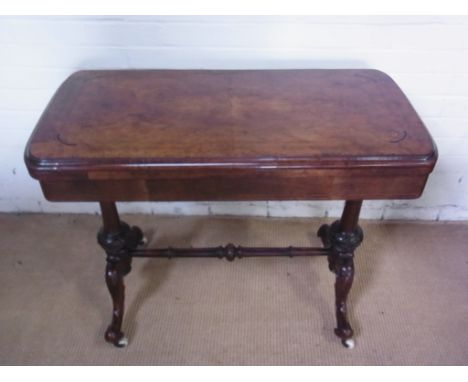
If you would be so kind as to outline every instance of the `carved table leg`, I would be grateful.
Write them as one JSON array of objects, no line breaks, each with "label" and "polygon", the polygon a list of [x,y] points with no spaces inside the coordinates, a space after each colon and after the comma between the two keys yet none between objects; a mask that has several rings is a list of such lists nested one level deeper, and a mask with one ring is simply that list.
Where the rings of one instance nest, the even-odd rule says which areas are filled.
[{"label": "carved table leg", "polygon": [[322,240],[324,246],[331,249],[331,253],[328,257],[329,266],[330,270],[336,274],[335,291],[335,299],[337,326],[334,333],[341,338],[343,345],[349,348],[354,347],[353,332],[347,317],[347,297],[353,283],[354,271],[354,250],[359,246],[363,239],[363,233],[358,224],[359,215],[362,201],[346,201],[341,219],[329,225],[324,225],[319,228],[318,235]]},{"label": "carved table leg", "polygon": [[128,252],[135,248],[143,242],[143,235],[141,230],[137,227],[131,227],[127,224],[120,221],[115,203],[111,202],[101,202],[100,204],[102,213],[103,225],[97,236],[98,242],[104,249],[107,255],[107,261],[105,278],[107,286],[112,298],[113,304],[113,311],[111,323],[107,329],[105,335],[106,341],[111,343],[118,347],[123,347],[127,345],[127,340],[121,330],[124,311],[124,285],[123,278],[131,271],[131,257]]}]

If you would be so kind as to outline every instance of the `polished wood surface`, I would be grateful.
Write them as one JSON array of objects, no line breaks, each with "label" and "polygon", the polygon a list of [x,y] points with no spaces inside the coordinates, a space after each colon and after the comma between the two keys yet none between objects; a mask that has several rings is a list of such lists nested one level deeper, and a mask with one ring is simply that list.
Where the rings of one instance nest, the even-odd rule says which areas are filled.
[{"label": "polished wood surface", "polygon": [[358,164],[365,166],[378,163],[404,161],[425,164],[434,154],[434,148],[426,129],[406,98],[397,86],[387,75],[375,70],[267,70],[263,71],[85,71],[74,74],[60,88],[44,114],[30,143],[28,155],[39,167],[66,162],[70,165],[95,164],[97,159],[113,165],[172,166],[196,165],[236,167],[250,165],[353,167]]},{"label": "polished wood surface", "polygon": [[405,170],[400,175],[393,171],[379,171],[374,175],[362,173],[358,175],[352,170],[323,171],[307,170],[277,170],[267,169],[212,174],[200,173],[196,170],[184,177],[162,177],[154,179],[155,175],[148,175],[148,179],[121,179],[101,180],[79,179],[58,179],[41,181],[42,189],[46,198],[51,201],[162,201],[209,201],[320,200],[371,199],[408,199],[420,197],[429,175]]},{"label": "polished wood surface", "polygon": [[437,158],[436,149],[428,132],[407,99],[395,83],[384,73],[373,70],[262,70],[219,71],[194,70],[108,70],[76,72],[61,86],[43,114],[26,148],[25,159],[31,175],[39,179],[46,197],[54,201],[91,200],[249,200],[374,199],[416,198],[420,195]]}]

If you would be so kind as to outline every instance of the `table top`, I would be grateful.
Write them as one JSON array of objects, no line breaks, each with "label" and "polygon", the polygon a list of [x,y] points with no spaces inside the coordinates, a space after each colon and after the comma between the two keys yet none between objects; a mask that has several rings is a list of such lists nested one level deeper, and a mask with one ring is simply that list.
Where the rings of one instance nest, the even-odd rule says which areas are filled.
[{"label": "table top", "polygon": [[81,71],[70,76],[58,90],[40,119],[26,149],[26,161],[33,176],[42,172],[103,167],[107,170],[127,168],[207,167],[332,168],[391,166],[425,166],[432,170],[437,155],[435,145],[421,120],[403,93],[389,76],[377,70],[317,70],[107,70]]}]

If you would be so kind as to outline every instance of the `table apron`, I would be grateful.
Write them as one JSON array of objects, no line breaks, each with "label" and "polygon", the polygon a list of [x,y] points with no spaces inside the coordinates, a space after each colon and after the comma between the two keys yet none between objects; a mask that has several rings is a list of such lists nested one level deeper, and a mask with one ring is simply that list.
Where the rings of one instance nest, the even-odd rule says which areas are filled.
[{"label": "table apron", "polygon": [[49,201],[237,201],[282,200],[352,200],[375,199],[408,199],[420,197],[427,180],[428,174],[406,174],[401,176],[328,176],[308,177],[248,176],[236,178],[228,177],[147,179],[95,180],[86,179],[46,180],[41,180],[41,186],[45,196]]}]

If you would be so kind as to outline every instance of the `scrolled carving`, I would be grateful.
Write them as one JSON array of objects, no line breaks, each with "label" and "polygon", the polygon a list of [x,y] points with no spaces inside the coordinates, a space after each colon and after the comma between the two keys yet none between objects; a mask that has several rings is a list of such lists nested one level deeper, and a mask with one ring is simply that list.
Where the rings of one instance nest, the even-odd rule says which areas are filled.
[{"label": "scrolled carving", "polygon": [[330,225],[322,225],[318,232],[318,236],[321,238],[325,248],[330,248],[340,257],[352,257],[354,251],[361,243],[363,239],[363,230],[358,225],[352,232],[345,232],[340,229],[340,221],[336,221]]},{"label": "scrolled carving", "polygon": [[114,262],[118,262],[123,257],[128,257],[131,250],[136,248],[139,245],[143,238],[143,234],[140,228],[135,226],[131,227],[127,224],[121,221],[120,230],[115,232],[107,232],[102,227],[97,236],[98,242],[105,251],[107,255],[107,261]]},{"label": "scrolled carving", "polygon": [[[353,282],[354,274],[354,263],[353,258],[345,258],[341,257],[336,259],[334,263],[334,272],[336,275],[335,289],[337,326],[335,329],[335,334],[343,340],[343,341],[350,339],[353,335],[353,331],[348,320],[347,313],[348,313],[347,302],[347,298]],[[344,341],[343,343],[346,347],[347,346]]]},{"label": "scrolled carving", "polygon": [[98,242],[105,251],[107,255],[107,261],[105,278],[108,289],[111,295],[113,304],[112,319],[111,323],[105,333],[105,339],[116,346],[121,347],[126,345],[127,341],[121,329],[124,311],[124,286],[123,277],[130,272],[132,259],[130,251],[136,248],[142,242],[143,236],[142,231],[137,227],[130,227],[127,223],[121,222],[118,230],[114,231],[107,231],[102,227],[98,233],[97,238]]},{"label": "scrolled carving", "polygon": [[325,225],[321,226],[317,234],[321,239],[324,247],[330,250],[330,254],[328,255],[329,269],[336,275],[335,288],[335,308],[337,323],[335,330],[335,334],[340,337],[344,346],[352,348],[354,345],[352,338],[353,332],[347,316],[348,311],[347,304],[347,298],[353,282],[354,276],[354,251],[361,243],[363,239],[363,230],[356,224],[352,231],[342,231],[340,221],[336,221],[330,225]]}]

